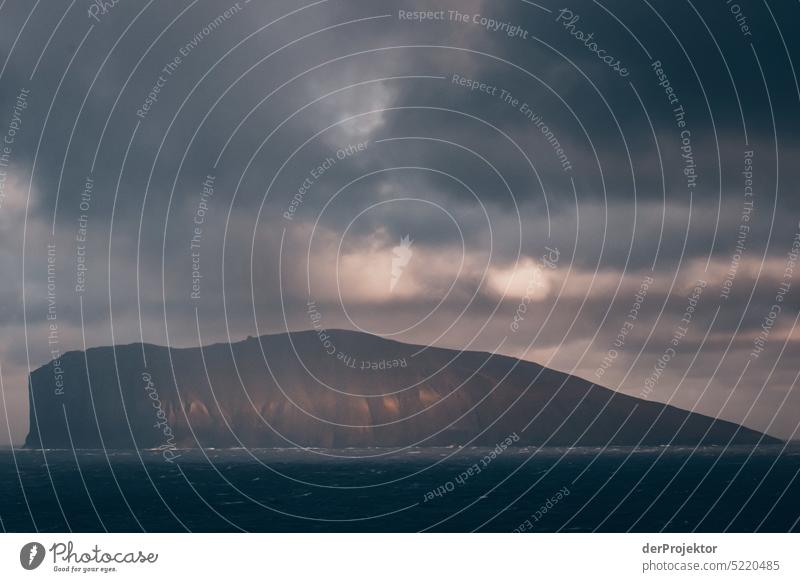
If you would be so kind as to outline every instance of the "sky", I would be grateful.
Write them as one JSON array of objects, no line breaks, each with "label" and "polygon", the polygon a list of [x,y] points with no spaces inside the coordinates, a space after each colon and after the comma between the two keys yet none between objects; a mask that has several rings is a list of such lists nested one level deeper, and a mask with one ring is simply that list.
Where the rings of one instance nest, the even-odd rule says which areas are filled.
[{"label": "sky", "polygon": [[800,14],[797,3],[672,1],[536,3],[522,0],[246,2],[51,2],[10,0],[0,3],[0,335],[0,444],[21,443],[28,429],[27,373],[70,350],[143,341],[183,347],[314,327],[354,329],[412,343],[507,354],[572,373],[615,390],[741,423],[783,438],[797,438],[800,391],[797,387],[800,199],[797,195],[800,95],[794,63],[800,61],[800,48],[790,26]]}]

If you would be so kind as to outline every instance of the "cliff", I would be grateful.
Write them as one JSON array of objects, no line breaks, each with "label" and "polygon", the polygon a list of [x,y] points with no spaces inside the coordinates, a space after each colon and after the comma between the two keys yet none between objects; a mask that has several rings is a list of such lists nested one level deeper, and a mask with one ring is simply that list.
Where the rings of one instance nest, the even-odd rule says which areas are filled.
[{"label": "cliff", "polygon": [[[479,352],[463,352],[404,344],[357,332],[329,331],[322,339],[314,330],[250,338],[237,343],[182,349],[139,344],[97,348],[64,354],[56,371],[53,361],[30,374],[30,429],[25,446],[39,448],[287,447],[390,447],[410,445],[494,445],[515,432],[521,445],[600,446],[604,445],[723,444],[776,443],[776,439],[737,425],[657,403],[634,398],[530,362]],[[63,392],[56,384],[57,372],[63,372]]]}]

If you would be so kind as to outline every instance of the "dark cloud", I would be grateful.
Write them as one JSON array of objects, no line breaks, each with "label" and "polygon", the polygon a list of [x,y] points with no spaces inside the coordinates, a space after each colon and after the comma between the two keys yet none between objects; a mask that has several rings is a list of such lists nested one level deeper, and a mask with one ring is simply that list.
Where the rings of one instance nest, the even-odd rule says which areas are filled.
[{"label": "dark cloud", "polygon": [[[0,354],[9,410],[24,417],[26,371],[50,359],[48,282],[55,283],[59,351],[138,340],[188,345],[311,326],[305,308],[310,289],[329,327],[362,327],[384,333],[413,326],[395,339],[507,353],[539,361],[635,395],[675,332],[692,286],[700,278],[709,282],[690,330],[652,397],[790,436],[797,425],[793,396],[781,405],[794,380],[796,277],[766,350],[728,398],[786,273],[786,258],[797,232],[798,87],[791,63],[800,57],[788,27],[797,19],[797,7],[784,2],[770,7],[742,3],[749,29],[743,31],[725,5],[573,1],[573,27],[568,29],[556,6],[518,2],[324,2],[303,7],[286,2],[120,4],[94,19],[78,4],[72,9],[8,1],[0,8],[0,140],[11,125],[21,89],[31,90],[9,158],[0,214],[0,319],[5,329]],[[595,376],[646,276],[655,280],[635,327],[606,374]],[[561,253],[518,331],[508,328],[530,278],[547,247]],[[405,235],[413,239],[414,258],[395,291],[387,287],[393,249]],[[581,30],[630,71],[620,76],[569,31]],[[444,10],[445,20],[419,22],[398,18],[399,10]],[[745,197],[744,157],[753,150],[753,197]],[[48,273],[47,244],[55,245],[56,261]],[[732,291],[726,300],[720,290],[731,271]],[[466,23],[450,19],[449,9],[468,15]],[[659,61],[669,83],[657,77],[652,62]],[[689,163],[697,173],[696,185],[683,173]],[[76,292],[85,256],[85,289]],[[191,299],[194,283],[202,290],[200,299]],[[210,175],[214,194],[202,191]],[[472,91],[457,79],[476,81]],[[679,98],[670,104],[667,85]]]}]

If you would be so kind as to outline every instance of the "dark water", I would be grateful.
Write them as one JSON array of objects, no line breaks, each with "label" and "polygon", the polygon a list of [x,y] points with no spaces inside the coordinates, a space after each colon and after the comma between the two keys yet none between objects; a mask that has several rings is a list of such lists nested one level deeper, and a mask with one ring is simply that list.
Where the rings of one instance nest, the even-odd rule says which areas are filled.
[{"label": "dark water", "polygon": [[[175,463],[167,463],[159,452],[47,451],[0,451],[0,520],[5,531],[387,531],[511,531],[520,526],[532,531],[796,531],[800,529],[800,446],[751,449],[690,448],[606,449],[509,449],[491,459],[488,449],[416,449],[390,454],[383,450],[312,451],[278,450],[229,450],[185,451]],[[476,464],[481,470],[470,475],[468,469]],[[337,458],[335,454],[362,458]]]}]

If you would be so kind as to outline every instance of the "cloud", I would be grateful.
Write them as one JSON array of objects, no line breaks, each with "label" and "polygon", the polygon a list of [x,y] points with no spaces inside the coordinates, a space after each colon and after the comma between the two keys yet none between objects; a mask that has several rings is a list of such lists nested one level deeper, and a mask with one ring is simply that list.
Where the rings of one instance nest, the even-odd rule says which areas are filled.
[{"label": "cloud", "polygon": [[[5,332],[0,343],[4,388],[11,417],[26,417],[25,368],[47,362],[47,244],[55,244],[59,350],[140,340],[186,346],[310,326],[306,306],[310,291],[330,327],[361,327],[406,341],[501,351],[593,378],[619,333],[646,277],[653,279],[632,330],[601,382],[635,395],[673,335],[697,280],[708,282],[691,327],[662,384],[677,388],[651,396],[739,421],[767,382],[748,424],[763,429],[777,412],[773,433],[791,435],[797,421],[779,403],[791,387],[793,367],[786,355],[776,364],[782,344],[796,348],[796,275],[762,357],[753,362],[733,401],[721,407],[775,300],[797,229],[797,200],[788,189],[797,179],[796,87],[784,48],[766,11],[752,11],[755,53],[716,8],[697,6],[702,20],[682,6],[657,7],[666,22],[682,24],[670,31],[649,6],[607,7],[638,36],[648,53],[601,7],[587,0],[571,7],[611,54],[623,55],[632,76],[621,80],[553,20],[555,16],[528,3],[452,2],[434,6],[512,23],[528,31],[529,38],[513,38],[475,23],[400,21],[394,2],[325,3],[301,9],[294,3],[248,4],[185,53],[143,117],[136,115],[166,67],[223,10],[221,6],[155,3],[137,18],[142,7],[122,3],[96,23],[81,8],[70,11],[44,50],[63,11],[36,9],[11,53],[30,8],[4,5],[0,28],[0,61],[9,58],[0,83],[0,139],[5,134],[20,87],[32,91],[3,185],[0,209],[0,316]],[[686,187],[681,129],[650,64],[660,59],[686,112],[699,179],[695,190]],[[753,212],[744,220],[743,157],[754,150]],[[76,293],[78,231],[86,215],[86,291]],[[413,253],[393,286],[393,249],[408,235]],[[498,88],[493,94],[452,83],[455,74]],[[202,224],[195,223],[207,176],[215,177]],[[339,160],[337,150],[361,142],[366,148]],[[95,183],[90,205],[81,204],[87,176]],[[542,265],[547,249],[559,249],[557,265]],[[527,308],[516,332],[510,325],[523,301]],[[553,139],[571,161],[569,171],[559,162]],[[434,8],[421,1],[404,3],[405,10]],[[292,220],[284,214],[303,189]],[[743,223],[749,230],[737,254]],[[190,297],[198,280],[200,299]]]}]

